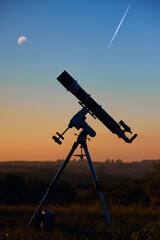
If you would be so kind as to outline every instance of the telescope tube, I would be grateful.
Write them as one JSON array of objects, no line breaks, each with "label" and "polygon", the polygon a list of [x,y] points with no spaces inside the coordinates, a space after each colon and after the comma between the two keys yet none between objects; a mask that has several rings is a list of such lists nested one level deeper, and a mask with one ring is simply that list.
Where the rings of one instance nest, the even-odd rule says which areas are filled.
[{"label": "telescope tube", "polygon": [[123,131],[118,123],[100,106],[102,105],[97,104],[91,96],[83,90],[77,82],[65,71],[64,70],[57,78],[57,80],[69,91],[84,105],[107,127],[112,133],[116,134],[121,138],[123,138],[126,142],[130,142],[130,140],[125,136],[124,131]]}]

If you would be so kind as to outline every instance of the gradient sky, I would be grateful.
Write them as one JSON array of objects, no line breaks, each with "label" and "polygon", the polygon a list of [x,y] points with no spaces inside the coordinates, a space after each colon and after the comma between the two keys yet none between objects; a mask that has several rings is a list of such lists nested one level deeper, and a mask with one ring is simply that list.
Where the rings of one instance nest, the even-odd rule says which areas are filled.
[{"label": "gradient sky", "polygon": [[[88,122],[98,135],[87,144],[93,161],[104,161],[108,158],[115,159],[121,158],[124,162],[139,161],[145,159],[160,159],[160,0],[134,0],[109,50],[107,48],[131,0],[82,0],[78,1],[52,0],[0,0],[0,109],[1,113],[0,124],[1,128],[0,141],[0,161],[13,160],[55,160],[65,158],[75,139],[74,133],[79,132],[72,128],[66,135],[62,145],[58,145],[52,140],[52,136],[58,131],[63,132],[72,117],[80,108],[77,99],[64,88],[56,79],[62,71],[67,70],[78,82],[117,122],[122,120],[131,127],[133,133],[138,133],[138,137],[132,144],[128,144],[113,134],[98,120],[94,120],[91,116],[86,117]],[[28,40],[19,46],[18,41],[19,36],[25,36]]]}]

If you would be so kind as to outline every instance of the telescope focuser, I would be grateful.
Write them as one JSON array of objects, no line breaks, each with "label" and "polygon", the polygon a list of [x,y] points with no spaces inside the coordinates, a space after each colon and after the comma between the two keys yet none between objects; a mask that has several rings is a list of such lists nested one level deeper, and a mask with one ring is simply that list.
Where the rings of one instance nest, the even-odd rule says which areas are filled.
[{"label": "telescope focuser", "polygon": [[129,141],[129,143],[133,143],[132,142],[138,135],[139,134],[134,134],[133,136]]},{"label": "telescope focuser", "polygon": [[[132,134],[131,128],[127,125],[121,120],[119,123],[123,128],[124,130],[123,129],[124,134],[126,132],[128,132]],[[134,134],[131,139],[126,138],[128,139],[124,140],[129,143],[133,143],[131,142],[139,135],[135,134]]]}]

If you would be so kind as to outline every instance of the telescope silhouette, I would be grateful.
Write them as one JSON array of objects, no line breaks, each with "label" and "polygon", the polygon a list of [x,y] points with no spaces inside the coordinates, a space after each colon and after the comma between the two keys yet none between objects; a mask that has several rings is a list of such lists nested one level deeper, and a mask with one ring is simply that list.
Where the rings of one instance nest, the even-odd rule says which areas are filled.
[{"label": "telescope silhouette", "polygon": [[[102,205],[110,227],[112,227],[111,221],[103,196],[99,182],[89,153],[86,141],[88,135],[91,137],[95,137],[96,133],[86,122],[86,114],[89,113],[95,118],[95,116],[113,133],[118,135],[118,137],[122,138],[125,142],[130,143],[138,136],[135,134],[129,139],[125,134],[126,131],[132,133],[130,127],[125,124],[122,120],[118,123],[103,109],[101,105],[98,105],[90,95],[84,91],[76,81],[65,71],[56,79],[78,99],[83,108],[73,116],[68,125],[67,129],[61,134],[57,132],[58,137],[54,136],[52,137],[54,141],[60,145],[62,143],[61,140],[65,138],[63,136],[69,128],[75,127],[77,130],[82,129],[82,130],[78,136],[72,147],[70,151],[56,175],[50,184],[44,196],[35,212],[31,218],[27,226],[30,227],[34,222],[37,216],[38,219],[38,213],[48,194],[54,187],[73,154],[79,145],[81,145],[81,151],[83,147],[83,149],[85,154],[80,154],[81,159],[86,156],[92,175],[94,180],[95,186],[97,190],[101,200]],[[120,129],[122,125],[123,129]]]}]

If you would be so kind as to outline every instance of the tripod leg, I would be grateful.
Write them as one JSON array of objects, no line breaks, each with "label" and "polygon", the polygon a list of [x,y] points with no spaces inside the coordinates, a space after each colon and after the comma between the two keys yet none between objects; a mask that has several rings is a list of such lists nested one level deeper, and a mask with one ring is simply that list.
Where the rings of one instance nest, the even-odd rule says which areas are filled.
[{"label": "tripod leg", "polygon": [[94,179],[95,185],[96,188],[98,192],[103,206],[105,213],[106,216],[110,227],[112,227],[111,221],[109,216],[105,202],[101,191],[99,182],[95,171],[91,160],[90,155],[88,151],[87,145],[85,143],[85,146],[83,146],[85,152],[89,165],[91,171]]},{"label": "tripod leg", "polygon": [[54,187],[57,182],[57,181],[62,173],[64,169],[69,161],[72,155],[78,146],[80,144],[77,142],[76,141],[73,145],[71,150],[66,158],[63,163],[56,175],[50,184],[47,190],[47,191],[44,196],[35,212],[29,222],[27,226],[27,227],[31,226],[31,225],[43,203],[51,189]]}]

